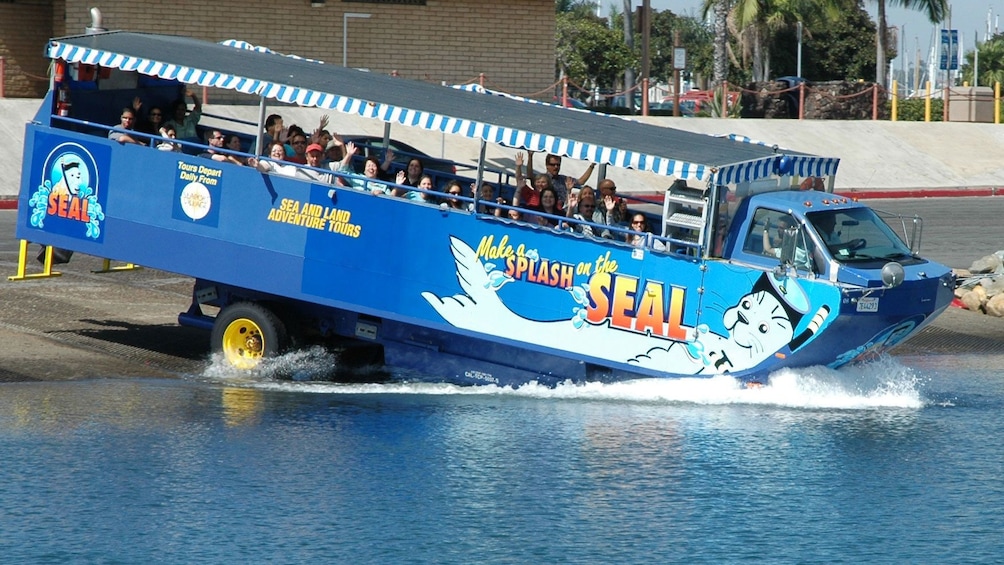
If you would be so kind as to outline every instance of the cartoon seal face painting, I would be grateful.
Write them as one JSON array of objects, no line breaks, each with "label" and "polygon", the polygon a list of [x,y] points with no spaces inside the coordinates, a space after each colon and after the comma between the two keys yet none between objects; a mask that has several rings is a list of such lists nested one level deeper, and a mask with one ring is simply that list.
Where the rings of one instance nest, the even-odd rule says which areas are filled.
[{"label": "cartoon seal face painting", "polygon": [[[795,348],[805,342],[825,320],[829,307],[822,307],[810,327],[796,338],[794,330],[809,307],[807,297],[796,280],[786,280],[783,285],[768,274],[762,274],[749,292],[724,312],[722,319],[726,331],[724,335],[710,331],[707,325],[687,329],[685,340],[671,340],[648,332],[640,333],[613,328],[608,320],[597,323],[575,323],[582,318],[577,316],[570,320],[536,321],[517,314],[500,299],[498,291],[507,281],[499,271],[487,270],[473,248],[458,238],[451,237],[451,248],[455,261],[458,280],[464,293],[445,297],[426,292],[421,294],[445,321],[458,328],[505,337],[533,335],[538,345],[571,350],[583,355],[595,355],[599,352],[610,352],[609,360],[654,370],[668,370],[682,374],[710,374],[727,373],[754,367],[784,348]],[[570,291],[575,295],[579,287],[571,287]]]}]

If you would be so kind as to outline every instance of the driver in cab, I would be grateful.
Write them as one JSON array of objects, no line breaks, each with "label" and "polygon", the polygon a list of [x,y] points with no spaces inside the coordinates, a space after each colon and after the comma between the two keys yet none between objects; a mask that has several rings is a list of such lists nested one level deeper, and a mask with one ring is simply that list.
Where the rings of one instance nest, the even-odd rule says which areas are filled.
[{"label": "driver in cab", "polygon": [[802,232],[791,230],[797,225],[795,220],[790,214],[770,213],[765,219],[765,225],[762,235],[763,254],[781,259],[785,235],[796,238],[793,262],[796,268],[811,270],[811,263]]}]

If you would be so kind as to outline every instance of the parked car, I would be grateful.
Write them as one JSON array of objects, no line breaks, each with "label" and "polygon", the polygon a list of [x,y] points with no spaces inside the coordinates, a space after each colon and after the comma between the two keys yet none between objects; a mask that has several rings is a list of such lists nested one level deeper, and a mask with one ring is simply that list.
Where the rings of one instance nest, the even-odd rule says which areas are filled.
[{"label": "parked car", "polygon": [[[694,89],[680,95],[681,115],[695,115],[703,110],[707,110],[707,106],[711,103],[714,98],[714,91],[708,90],[698,90]],[[739,103],[740,94],[736,92],[729,92],[728,96],[729,100],[729,107]],[[673,96],[667,96],[663,102],[669,104],[672,108]]]},{"label": "parked car", "polygon": [[[413,156],[421,159],[425,169],[430,172],[434,171],[453,175],[457,172],[454,164],[449,161],[433,157],[408,144],[392,138],[389,143],[390,147],[395,152],[394,165],[398,168],[406,168],[408,162]],[[382,159],[385,146],[383,136],[345,134],[340,135],[346,143],[351,141],[361,148],[360,155],[367,156],[373,154]]]},{"label": "parked car", "polygon": [[588,107],[585,103],[580,100],[571,97],[567,97],[564,104],[562,104],[562,101],[561,97],[555,96],[553,99],[553,104],[557,105],[564,105],[565,107],[581,109],[588,109]]},{"label": "parked car", "polygon": [[[695,102],[691,100],[685,100],[681,99],[680,104],[680,115],[686,117],[693,116],[695,112]],[[650,111],[654,110],[672,112],[674,107],[674,102],[672,98],[668,98],[661,102],[657,102],[650,105]]]}]

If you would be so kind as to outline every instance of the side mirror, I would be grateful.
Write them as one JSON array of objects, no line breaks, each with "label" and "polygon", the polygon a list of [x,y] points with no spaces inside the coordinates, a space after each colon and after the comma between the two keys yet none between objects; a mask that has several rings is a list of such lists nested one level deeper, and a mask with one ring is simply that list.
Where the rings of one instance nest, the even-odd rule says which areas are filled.
[{"label": "side mirror", "polygon": [[786,266],[795,264],[795,259],[797,244],[800,229],[797,227],[789,227],[783,231],[780,258],[781,263]]}]

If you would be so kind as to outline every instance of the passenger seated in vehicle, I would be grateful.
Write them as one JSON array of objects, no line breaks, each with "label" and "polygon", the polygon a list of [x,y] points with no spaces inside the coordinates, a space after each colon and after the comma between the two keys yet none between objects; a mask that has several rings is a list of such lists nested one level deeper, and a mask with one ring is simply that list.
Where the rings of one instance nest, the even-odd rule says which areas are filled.
[{"label": "passenger seated in vehicle", "polygon": [[[573,192],[569,194],[568,209],[568,217],[584,222],[590,222],[596,224],[606,224],[606,214],[597,209],[593,188],[585,185],[578,194]],[[582,223],[574,222],[568,225],[574,231],[589,236],[596,236],[593,226]],[[610,238],[612,233],[608,230],[603,230],[599,237]]]},{"label": "passenger seated in vehicle", "polygon": [[[595,168],[595,163],[590,163],[587,170],[577,179],[560,174],[562,159],[561,155],[549,154],[546,155],[545,162],[546,168],[545,172],[551,180],[551,184],[558,194],[558,202],[560,207],[564,208],[569,195],[575,187],[583,184],[588,180]],[[532,164],[533,156],[533,151],[528,151],[528,176],[533,176],[533,168]]]},{"label": "passenger seated in vehicle", "polygon": [[239,152],[243,151],[243,148],[241,140],[239,136],[235,134],[229,134],[225,136],[224,147],[230,150]]},{"label": "passenger seated in vehicle", "polygon": [[[399,185],[412,186],[426,190],[433,190],[432,178],[428,175],[420,175],[417,183],[413,185],[409,183],[408,174],[404,169],[397,173],[395,182]],[[402,188],[394,187],[391,191],[391,195],[405,198],[414,201],[426,201],[426,194],[420,191],[408,190]]]},{"label": "passenger seated in vehicle", "polygon": [[[536,220],[539,225],[546,227],[559,227],[560,219],[551,216],[563,216],[564,214],[558,204],[558,198],[557,193],[553,187],[548,186],[540,190],[540,204],[532,210],[537,213]],[[538,175],[538,178],[543,177],[550,184],[550,179],[545,175]]]},{"label": "passenger seated in vehicle", "polygon": [[273,141],[271,146],[269,147],[268,158],[262,158],[260,159],[252,158],[248,160],[248,164],[254,167],[261,172],[272,172],[291,177],[295,177],[297,166],[285,163],[285,148],[283,143],[279,141]]},{"label": "passenger seated in vehicle", "polygon": [[[163,110],[159,107],[155,106],[149,109],[148,113],[144,114],[142,111],[143,104],[141,99],[138,96],[133,99],[132,107],[136,121],[134,128],[137,131],[154,135],[163,135],[162,127],[165,125]],[[154,137],[151,142],[152,147],[158,142]]]},{"label": "passenger seated in vehicle", "polygon": [[452,180],[447,183],[444,191],[447,196],[442,199],[442,203],[446,204],[450,208],[460,210],[464,210],[464,204],[456,197],[462,195],[462,188],[460,184],[457,180]]},{"label": "passenger seated in vehicle", "polygon": [[[790,215],[771,212],[766,216],[764,229],[762,234],[763,254],[777,258],[781,258],[784,239],[786,233],[797,225],[796,220]],[[794,263],[797,268],[811,270],[810,256],[806,248],[806,242],[801,232],[797,232],[793,235],[798,238],[795,242]]]},{"label": "passenger seated in vehicle", "polygon": [[290,131],[291,131],[289,139],[293,151],[293,155],[286,154],[286,160],[293,163],[302,164],[306,164],[306,148],[308,144],[307,139],[303,132],[297,127],[294,131],[295,126],[291,126]]},{"label": "passenger seated in vehicle", "polygon": [[827,213],[817,214],[812,215],[812,221],[817,231],[827,246],[838,244],[841,242],[841,233],[836,230],[836,215],[832,212]]},{"label": "passenger seated in vehicle", "polygon": [[160,129],[162,137],[156,138],[153,139],[156,149],[163,151],[179,152],[183,151],[181,145],[177,143],[173,143],[166,140],[176,139],[176,133],[173,125],[169,124],[164,124]]},{"label": "passenger seated in vehicle", "polygon": [[771,224],[771,219],[768,217],[762,234],[763,254],[778,258],[780,258],[784,232],[794,225],[793,219],[787,215],[778,216]]},{"label": "passenger seated in vehicle", "polygon": [[336,169],[344,156],[344,143],[338,138],[333,138],[326,146],[324,158],[322,162],[326,168],[332,168],[332,164]]},{"label": "passenger seated in vehicle", "polygon": [[651,245],[654,250],[661,251],[665,251],[666,247],[663,242],[649,237],[651,233],[646,217],[640,213],[636,213],[631,216],[630,228],[633,233],[626,234],[625,241],[635,247],[646,247],[649,240],[651,240]]},{"label": "passenger seated in vehicle", "polygon": [[335,172],[353,176],[340,178],[341,184],[360,190],[377,194],[384,194],[387,190],[386,184],[381,181],[381,167],[378,159],[374,156],[367,156],[364,162],[363,178],[360,178],[351,166],[352,159],[359,150],[354,143],[350,142],[345,145],[345,155]]},{"label": "passenger seated in vehicle", "polygon": [[626,201],[622,198],[618,197],[616,193],[617,189],[616,183],[611,179],[608,178],[601,180],[598,186],[607,216],[607,224],[612,225],[623,225],[630,216]]},{"label": "passenger seated in vehicle", "polygon": [[413,157],[408,162],[405,171],[406,175],[404,184],[408,186],[418,186],[418,184],[424,174],[424,166],[420,159]]},{"label": "passenger seated in vehicle", "polygon": [[193,100],[194,106],[190,113],[184,98],[176,100],[172,105],[172,114],[173,118],[166,123],[172,124],[175,128],[177,136],[180,139],[197,143],[201,141],[198,136],[197,130],[197,126],[202,114],[202,107],[199,98],[190,90],[186,90],[185,95]]},{"label": "passenger seated in vehicle", "polygon": [[[506,204],[506,200],[500,195],[496,197],[493,185],[483,181],[478,199],[478,204],[476,210],[473,202],[468,205],[468,211],[476,211],[481,214],[492,214],[498,217],[502,217],[502,209],[491,203],[500,204]],[[471,187],[472,197],[475,187],[472,182]]]},{"label": "passenger seated in vehicle", "polygon": [[[142,145],[146,145],[146,138],[142,138],[138,135],[134,136],[125,132],[111,130],[108,134],[108,138],[123,144],[128,143]],[[135,118],[135,112],[130,108],[127,107],[122,109],[120,116],[120,121],[119,128],[125,130],[134,130]]]},{"label": "passenger seated in vehicle", "polygon": [[241,159],[235,156],[217,151],[215,150],[223,148],[225,136],[219,129],[210,129],[206,131],[206,142],[209,146],[206,151],[199,154],[199,157],[211,159],[218,162],[227,162],[238,165],[244,165]]},{"label": "passenger seated in vehicle", "polygon": [[513,199],[513,206],[521,207],[528,210],[532,209],[540,204],[540,189],[551,186],[550,179],[547,175],[536,175],[532,187],[524,176],[523,170],[524,154],[518,151],[515,158],[515,184],[516,188]]},{"label": "passenger seated in vehicle", "polygon": [[256,147],[254,153],[261,155],[266,155],[270,153],[271,147],[273,141],[285,141],[283,118],[277,114],[271,114],[266,118],[265,125],[265,130],[262,137],[262,148]]}]

